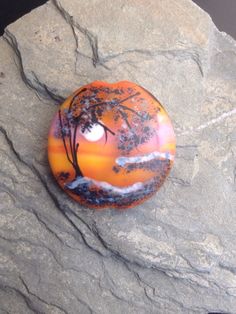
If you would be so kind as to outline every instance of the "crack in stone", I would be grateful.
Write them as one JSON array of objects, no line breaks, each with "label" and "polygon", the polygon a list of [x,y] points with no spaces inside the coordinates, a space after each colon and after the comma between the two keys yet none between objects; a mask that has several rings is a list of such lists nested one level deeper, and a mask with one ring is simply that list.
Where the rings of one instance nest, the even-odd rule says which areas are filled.
[{"label": "crack in stone", "polygon": [[83,233],[68,215],[66,214],[65,207],[67,208],[67,211],[71,212],[71,211],[65,204],[63,208],[56,197],[53,193],[49,188],[47,184],[38,170],[33,166],[34,171],[37,175],[37,176],[40,180],[48,194],[54,203],[56,207],[57,208],[58,208],[65,218],[69,221],[71,225],[78,233],[81,237],[83,241],[83,242],[87,247],[91,249],[95,252],[102,256],[104,256],[104,252],[103,254],[102,251],[88,243],[87,239],[86,241],[86,237]]},{"label": "crack in stone", "polygon": [[78,38],[75,32],[75,27],[82,34],[86,37],[91,48],[92,54],[92,62],[94,67],[96,67],[99,63],[100,65],[100,59],[98,49],[98,41],[97,36],[96,36],[91,32],[87,29],[80,25],[78,22],[74,21],[73,16],[72,16],[66,11],[58,0],[51,0],[54,5],[58,10],[61,15],[71,27],[72,29],[73,35],[75,39],[77,48],[76,46],[77,51],[79,49],[78,44]]},{"label": "crack in stone", "polygon": [[[106,281],[108,277],[108,281],[112,283],[109,287],[101,285],[101,282],[99,285],[101,290],[105,290],[109,291],[112,296],[118,300],[128,305],[130,304],[129,296],[126,297],[128,298],[121,296],[123,295],[118,295],[118,293],[116,293],[117,284],[116,283],[110,275],[105,266],[103,262],[103,270]],[[150,302],[147,303],[145,299],[144,300],[144,305],[140,305],[140,304],[138,301],[132,300],[132,305],[135,307],[140,309],[141,308],[147,311],[147,304],[148,306]],[[128,265],[122,263],[122,264],[128,272],[134,275],[136,282],[140,288],[144,291],[143,287],[137,279],[135,275],[133,270],[128,267],[126,266]],[[152,300],[151,303],[153,304]]]},{"label": "crack in stone", "polygon": [[39,310],[35,306],[30,298],[24,294],[21,290],[9,285],[1,284],[0,282],[0,290],[4,291],[8,293],[8,289],[10,291],[14,291],[16,294],[22,298],[28,308],[35,313],[40,314],[44,314],[46,313]]},{"label": "crack in stone", "polygon": [[[219,314],[227,313],[222,310],[217,309],[214,313],[214,311],[212,308],[208,307],[201,307],[197,306],[191,307],[184,305],[184,303],[178,300],[171,296],[165,297],[166,296],[161,296],[156,293],[156,289],[150,285],[139,276],[138,272],[134,272],[138,279],[139,278],[141,286],[143,284],[151,289],[153,293],[153,299],[146,291],[145,294],[147,293],[147,297],[152,301],[150,302],[158,302],[161,300],[168,301],[166,302],[170,301],[177,305],[181,310],[181,313],[186,310],[188,314],[189,313],[195,313],[193,312],[200,313],[208,313],[208,311],[212,311],[212,313]],[[182,278],[176,277],[172,277],[176,280],[180,280]],[[156,297],[158,300],[158,301],[155,299]],[[190,280],[187,281],[190,283]],[[222,288],[219,289],[222,290]],[[229,311],[228,314],[230,314]]]},{"label": "crack in stone", "polygon": [[51,228],[49,228],[45,221],[41,218],[40,219],[40,215],[34,210],[33,212],[39,222],[43,225],[46,230],[62,244],[69,247],[70,249],[71,247],[69,246],[63,241],[62,240],[57,234],[58,233],[54,232]]},{"label": "crack in stone", "polygon": [[[106,63],[117,58],[128,55],[134,53],[142,55],[153,58],[155,57],[162,56],[168,58],[173,57],[171,58],[176,58],[181,61],[184,60],[192,59],[196,64],[202,77],[204,77],[204,71],[202,62],[200,57],[200,53],[197,49],[193,47],[192,49],[190,48],[184,49],[162,50],[158,50],[138,49],[134,49],[126,50],[122,52],[115,54],[110,55],[103,58],[101,58],[101,62],[99,63]],[[132,60],[127,60],[124,62],[128,62],[128,61],[132,62]]]},{"label": "crack in stone", "polygon": [[[28,206],[27,204],[23,204],[25,205],[20,209],[25,210],[31,214],[33,214],[40,224],[55,238],[63,245],[69,248],[70,249],[78,251],[78,249],[74,247],[71,246],[62,240],[54,230],[50,228],[47,224],[40,216],[32,206]],[[17,200],[18,201],[23,201],[20,196],[15,194],[14,191],[15,190],[11,190],[4,184],[1,185],[2,191],[3,191],[8,194],[11,199],[12,199],[13,203],[16,203],[16,198]],[[65,232],[74,237],[74,235],[73,234],[68,232],[69,231],[63,231]]]},{"label": "crack in stone", "polygon": [[48,98],[54,101],[58,104],[58,103],[62,103],[65,99],[63,97],[53,92],[51,88],[50,88],[40,81],[36,75],[32,70],[31,73],[33,75],[34,79],[32,80],[28,77],[24,68],[22,56],[20,51],[19,46],[15,37],[8,29],[5,29],[5,34],[4,32],[3,38],[10,46],[13,50],[17,58],[17,62],[19,70],[22,80],[28,88],[29,88],[35,91],[37,95],[40,95],[44,97],[44,98]]},{"label": "crack in stone", "polygon": [[11,313],[6,310],[0,307],[0,313],[3,314],[9,314]]},{"label": "crack in stone", "polygon": [[[29,295],[31,295],[35,297],[40,301],[50,306],[56,307],[57,308],[62,311],[64,312],[62,313],[68,314],[68,312],[63,308],[57,304],[53,303],[49,303],[34,293],[31,292],[28,287],[26,283],[23,279],[23,278],[19,276],[20,279]],[[83,272],[75,269],[73,267],[67,268],[66,268],[59,262],[57,258],[55,258],[55,254],[52,251],[52,250],[45,246],[41,246],[39,247],[46,248],[51,253],[54,259],[59,266],[65,271],[72,271],[82,273],[88,274],[86,275],[91,276],[90,274],[84,271]],[[76,295],[73,294],[77,301],[87,308],[87,309],[90,314],[94,314],[95,312],[88,304]],[[39,246],[35,244],[34,244],[34,246]]]},{"label": "crack in stone", "polygon": [[[161,296],[156,294],[156,290],[155,287],[151,286],[148,282],[142,279],[139,274],[138,271],[132,270],[140,286],[144,289],[144,293],[147,299],[152,303],[157,303],[163,300],[168,301],[171,299],[171,301],[179,307],[182,311],[185,310],[190,310],[190,308],[184,306],[183,302],[181,302],[169,296],[169,300],[167,297]],[[147,292],[147,288],[151,289],[153,296],[153,297],[149,295],[151,294]],[[172,277],[176,280],[179,280],[179,278],[177,277]],[[161,273],[163,272],[161,271],[160,271]],[[165,272],[164,274],[166,275]],[[157,299],[159,300],[156,300]]]},{"label": "crack in stone", "polygon": [[34,297],[39,301],[47,305],[48,306],[53,307],[58,309],[65,314],[68,314],[68,312],[60,306],[56,304],[46,302],[46,301],[34,293],[31,292],[26,283],[24,279],[20,276],[19,277],[19,278],[21,282],[28,294],[29,295]]},{"label": "crack in stone", "polygon": [[[34,167],[25,162],[17,151],[16,151],[12,141],[10,139],[5,129],[1,126],[0,127],[0,131],[3,135],[11,150],[14,154],[14,155],[17,159],[19,161],[23,164],[32,172],[38,177],[34,170]],[[45,222],[35,210],[31,209],[31,211],[30,212],[34,214],[37,219],[46,229],[49,232],[61,243],[66,246],[71,247],[64,243],[61,239],[57,234],[57,233],[52,230]],[[12,195],[9,191],[7,192],[11,195]],[[14,196],[13,194],[14,198],[16,198],[15,194]],[[41,183],[43,182],[40,179]]]},{"label": "crack in stone", "polygon": [[87,309],[90,314],[96,314],[97,312],[90,307],[87,303],[81,300],[78,296],[71,292],[71,293],[75,298],[78,302],[79,303],[83,304]]},{"label": "crack in stone", "polygon": [[47,250],[51,255],[55,261],[58,266],[62,269],[64,269],[64,268],[60,262],[58,260],[55,254],[52,249],[47,246],[44,244],[42,244],[36,243],[28,239],[22,238],[20,237],[16,239],[17,238],[8,238],[1,235],[0,234],[0,239],[4,240],[5,241],[9,242],[13,244],[22,243],[27,243],[29,246],[43,249]]},{"label": "crack in stone", "polygon": [[37,92],[39,89],[41,93],[47,97],[55,101],[56,104],[60,104],[64,102],[65,100],[65,98],[53,92],[46,84],[41,82],[34,71],[31,71],[32,74],[36,83],[37,83]]},{"label": "crack in stone", "polygon": [[36,243],[28,239],[20,237],[18,238],[8,238],[1,235],[0,234],[0,239],[1,239],[8,242],[12,244],[16,244],[21,243],[27,244],[31,247],[36,248],[40,248],[49,252],[53,259],[63,272],[64,271],[73,272],[82,274],[86,274],[92,280],[98,280],[98,278],[97,278],[88,272],[89,271],[77,269],[73,267],[68,267],[64,266],[62,262],[57,258],[55,252],[49,247],[43,243],[42,244]]},{"label": "crack in stone", "polygon": [[[92,275],[85,271],[81,271],[76,269],[72,267],[65,267],[59,262],[54,253],[50,248],[44,245],[40,245],[33,242],[27,239],[11,239],[0,236],[0,238],[6,241],[8,241],[12,243],[16,243],[20,242],[27,243],[31,246],[35,247],[39,247],[43,249],[47,249],[51,254],[53,258],[56,262],[59,267],[64,271],[72,271],[78,273],[83,273],[90,277],[94,277]],[[19,278],[23,284],[26,290],[29,295],[34,297],[41,302],[49,306],[51,306],[57,308],[66,314],[68,313],[66,310],[57,304],[49,302],[48,302],[44,299],[38,295],[29,290],[29,289],[26,283],[20,275]],[[88,312],[88,313],[92,314],[96,313],[88,304],[76,295],[73,294],[77,301],[87,308]],[[38,310],[37,313],[39,313]]]}]

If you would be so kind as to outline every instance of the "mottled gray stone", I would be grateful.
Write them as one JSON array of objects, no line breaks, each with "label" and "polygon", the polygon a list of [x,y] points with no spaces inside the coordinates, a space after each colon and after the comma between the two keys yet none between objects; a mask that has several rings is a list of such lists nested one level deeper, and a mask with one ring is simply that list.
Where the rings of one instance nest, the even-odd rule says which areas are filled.
[{"label": "mottled gray stone", "polygon": [[[218,31],[207,14],[189,0],[114,1],[100,0],[54,0],[33,11],[8,27],[0,41],[0,199],[0,313],[26,314],[31,313],[96,313],[100,314],[113,313],[206,313],[211,312],[236,313],[236,98],[236,44],[229,36]],[[170,177],[157,195],[142,205],[124,212],[112,210],[97,212],[81,207],[62,193],[52,178],[47,161],[47,135],[50,123],[59,103],[78,87],[94,80],[104,80],[108,81],[129,80],[134,81],[148,89],[164,104],[173,121],[177,137],[177,158]]]}]

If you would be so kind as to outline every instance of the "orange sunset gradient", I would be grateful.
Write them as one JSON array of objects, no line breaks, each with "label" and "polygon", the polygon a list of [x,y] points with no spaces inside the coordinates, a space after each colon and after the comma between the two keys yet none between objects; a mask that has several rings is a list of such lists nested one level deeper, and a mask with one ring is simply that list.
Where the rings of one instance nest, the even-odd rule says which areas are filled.
[{"label": "orange sunset gradient", "polygon": [[[85,95],[89,94],[91,86],[94,88],[100,89],[108,87],[114,90],[118,89],[122,90],[122,96],[115,94],[111,92],[107,93],[100,91],[99,98],[107,102],[111,101],[115,98],[123,99],[129,98],[126,102],[122,103],[127,107],[137,112],[144,111],[153,115],[153,119],[148,122],[151,128],[155,130],[150,138],[145,142],[128,152],[123,152],[118,148],[119,144],[119,137],[116,136],[123,127],[124,131],[130,126],[121,119],[115,121],[113,109],[107,110],[99,120],[104,125],[110,129],[116,135],[107,132],[107,140],[104,130],[100,125],[96,124],[89,131],[83,132],[79,129],[76,136],[76,143],[80,143],[77,153],[78,162],[84,177],[90,178],[97,181],[106,182],[117,187],[126,187],[134,184],[138,182],[145,182],[155,177],[155,173],[142,168],[134,170],[128,173],[122,170],[117,173],[113,170],[117,163],[117,158],[122,157],[132,157],[149,155],[154,152],[160,152],[160,158],[165,158],[165,154],[171,155],[170,162],[172,166],[176,147],[174,131],[169,117],[164,109],[156,99],[143,88],[133,83],[125,81],[112,84],[104,82],[97,81],[80,88],[63,103],[60,108],[61,111],[69,108],[72,100],[82,89],[87,88],[88,90]],[[60,186],[64,189],[65,185],[75,177],[75,172],[67,157],[62,138],[54,135],[59,126],[59,113],[57,112],[52,122],[49,133],[48,142],[48,157],[51,169]],[[80,105],[80,97],[77,98],[78,107],[73,114],[80,115],[83,105]],[[69,174],[65,181],[58,180],[58,175],[63,172]],[[67,191],[66,192],[77,201],[81,201],[79,196]],[[131,120],[133,114],[132,111],[127,111],[127,121]],[[69,146],[69,139],[65,137],[66,145]],[[139,95],[130,98],[131,93]],[[72,160],[71,152],[70,151],[69,155]]]}]

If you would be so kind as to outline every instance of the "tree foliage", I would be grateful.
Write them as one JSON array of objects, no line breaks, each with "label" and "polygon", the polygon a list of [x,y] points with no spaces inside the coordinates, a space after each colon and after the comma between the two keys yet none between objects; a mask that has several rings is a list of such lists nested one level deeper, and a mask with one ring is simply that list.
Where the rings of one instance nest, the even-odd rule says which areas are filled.
[{"label": "tree foliage", "polygon": [[[69,107],[58,112],[58,125],[56,129],[55,136],[62,139],[66,154],[68,160],[74,168],[76,177],[83,175],[79,165],[78,156],[78,152],[80,144],[77,136],[79,131],[83,133],[91,131],[93,125],[98,124],[103,128],[105,136],[105,142],[107,142],[109,134],[117,137],[118,147],[122,154],[128,154],[134,149],[147,142],[153,135],[155,130],[150,126],[150,122],[153,118],[156,111],[151,114],[144,110],[136,110],[126,105],[130,101],[144,100],[139,93],[131,88],[126,89],[126,97],[121,97],[124,93],[124,89],[114,89],[107,87],[98,88],[92,87],[90,88],[84,88],[74,95],[70,102]],[[108,112],[112,112],[114,122],[120,125],[116,133],[103,122],[103,118]],[[108,96],[104,100],[104,93]]]}]

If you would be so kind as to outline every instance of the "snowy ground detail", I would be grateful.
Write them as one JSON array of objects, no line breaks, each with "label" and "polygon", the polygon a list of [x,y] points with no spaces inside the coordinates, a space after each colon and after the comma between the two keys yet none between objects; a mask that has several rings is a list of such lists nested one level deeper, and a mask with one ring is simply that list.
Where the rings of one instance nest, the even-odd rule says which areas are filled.
[{"label": "snowy ground detail", "polygon": [[114,193],[122,194],[126,194],[130,193],[135,192],[143,188],[143,183],[139,182],[136,183],[132,185],[125,187],[118,187],[110,184],[110,183],[102,181],[95,180],[87,177],[78,177],[73,181],[67,184],[66,187],[72,190],[78,187],[78,186],[86,184],[90,186],[90,185],[94,185],[99,188],[101,188],[106,191],[110,191]]},{"label": "snowy ground detail", "polygon": [[150,161],[157,158],[162,158],[170,160],[174,160],[174,156],[167,152],[168,153],[163,153],[155,151],[149,154],[142,155],[129,157],[123,156],[119,157],[116,159],[116,163],[120,166],[123,167],[127,164],[136,163],[140,163]]}]

